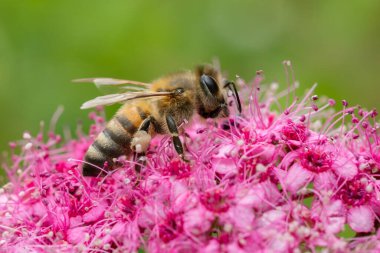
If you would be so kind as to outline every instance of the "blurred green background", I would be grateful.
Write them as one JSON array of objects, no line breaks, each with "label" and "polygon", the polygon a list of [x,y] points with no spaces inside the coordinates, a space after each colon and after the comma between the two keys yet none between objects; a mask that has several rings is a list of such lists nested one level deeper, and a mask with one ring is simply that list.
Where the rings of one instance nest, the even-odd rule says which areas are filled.
[{"label": "blurred green background", "polygon": [[252,78],[256,70],[265,70],[266,81],[280,81],[284,84],[285,77],[282,62],[285,58],[291,60],[302,89],[308,88],[315,82],[319,83],[317,94],[325,94],[338,100],[346,99],[352,104],[360,104],[368,108],[379,107],[380,25],[380,0],[326,1],[226,1],[219,0],[203,1],[142,1],[66,0],[62,1],[40,0],[0,0],[0,150],[7,150],[9,141],[21,138],[23,131],[30,130],[34,135],[38,130],[41,119],[48,122],[59,105],[64,105],[65,111],[59,122],[58,128],[68,126],[74,129],[80,119],[88,126],[88,111],[82,111],[78,108],[85,101],[97,96],[99,92],[91,85],[70,83],[71,79],[85,77],[106,76],[148,81],[168,72],[190,68],[199,63],[209,62],[215,57],[219,58],[223,68],[232,76],[238,74],[246,79]]}]

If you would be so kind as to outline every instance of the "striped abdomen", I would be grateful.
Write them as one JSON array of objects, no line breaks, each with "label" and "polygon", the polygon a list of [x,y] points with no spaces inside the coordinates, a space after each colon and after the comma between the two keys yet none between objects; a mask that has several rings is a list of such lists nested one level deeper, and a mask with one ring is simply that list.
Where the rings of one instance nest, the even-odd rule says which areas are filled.
[{"label": "striped abdomen", "polygon": [[[130,106],[124,105],[118,112],[115,117],[110,120],[103,131],[99,134],[87,151],[84,159],[86,163],[83,164],[83,176],[97,176],[102,172],[97,167],[99,167],[109,171],[113,166],[113,159],[125,155],[129,155],[131,152],[130,144],[134,134],[138,129],[141,123],[148,115],[147,110],[144,106]],[[92,166],[91,164],[95,165],[96,167]]]}]

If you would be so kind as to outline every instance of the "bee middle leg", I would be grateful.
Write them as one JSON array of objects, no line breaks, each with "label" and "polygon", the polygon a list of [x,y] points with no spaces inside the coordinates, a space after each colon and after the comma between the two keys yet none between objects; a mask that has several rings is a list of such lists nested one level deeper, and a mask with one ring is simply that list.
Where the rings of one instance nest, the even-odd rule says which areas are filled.
[{"label": "bee middle leg", "polygon": [[134,160],[138,163],[135,165],[135,169],[136,173],[141,171],[141,166],[144,166],[146,162],[145,153],[149,146],[151,139],[151,135],[147,132],[149,132],[149,128],[153,118],[149,115],[141,124],[138,130],[133,136],[131,143],[131,148],[135,153],[134,157],[135,156]]},{"label": "bee middle leg", "polygon": [[166,122],[173,141],[174,147],[176,151],[182,160],[186,162],[188,162],[190,161],[186,159],[184,155],[184,152],[182,143],[179,137],[178,129],[176,123],[174,119],[171,115],[166,115]]}]

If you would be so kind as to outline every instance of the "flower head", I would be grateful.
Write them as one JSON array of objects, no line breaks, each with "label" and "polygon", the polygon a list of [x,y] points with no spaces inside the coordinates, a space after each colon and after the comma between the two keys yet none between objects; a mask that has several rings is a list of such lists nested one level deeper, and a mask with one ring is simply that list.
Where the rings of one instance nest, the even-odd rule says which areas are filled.
[{"label": "flower head", "polygon": [[[169,138],[161,137],[153,138],[146,158],[147,164],[139,171],[135,171],[135,162],[125,157],[117,158],[118,169],[101,178],[84,178],[81,173],[81,164],[87,148],[105,125],[101,109],[91,113],[90,117],[94,122],[89,131],[89,135],[79,132],[77,139],[66,139],[52,132],[45,136],[42,131],[35,136],[26,132],[22,140],[10,144],[11,153],[9,161],[4,167],[10,181],[0,189],[0,251],[5,252],[52,252],[135,252],[140,249],[151,252],[293,252],[326,250],[336,252],[344,252],[357,249],[361,252],[380,250],[378,217],[380,210],[379,173],[380,163],[377,112],[349,106],[346,100],[342,102],[342,110],[331,110],[337,104],[332,100],[324,100],[313,94],[314,85],[302,100],[292,99],[294,87],[290,87],[284,92],[279,92],[276,84],[260,87],[264,75],[259,71],[252,83],[248,84],[239,79],[240,93],[245,103],[242,114],[218,121],[201,122],[197,119],[184,127],[187,156],[192,163],[185,163],[178,159]],[[347,225],[358,234],[347,240],[340,235]],[[285,96],[288,102],[286,108],[282,109],[279,100]]]}]

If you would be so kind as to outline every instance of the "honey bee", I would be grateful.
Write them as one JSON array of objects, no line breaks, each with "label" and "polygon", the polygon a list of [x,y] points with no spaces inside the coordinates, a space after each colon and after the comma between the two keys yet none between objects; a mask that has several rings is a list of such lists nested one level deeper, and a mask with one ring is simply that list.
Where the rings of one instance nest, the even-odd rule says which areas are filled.
[{"label": "honey bee", "polygon": [[178,125],[191,119],[196,112],[203,118],[218,118],[230,116],[227,100],[227,96],[233,96],[238,112],[241,113],[241,103],[234,83],[223,78],[219,68],[212,65],[200,65],[193,71],[184,71],[164,76],[150,83],[145,83],[134,81],[109,78],[90,78],[73,80],[77,82],[94,82],[97,86],[110,85],[122,86],[127,92],[102,96],[86,102],[82,105],[81,109],[86,109],[103,105],[108,105],[120,102],[124,104],[107,124],[105,128],[96,138],[85,154],[82,172],[84,176],[97,176],[106,171],[113,169],[115,159],[123,155],[129,156],[134,152],[139,157],[143,157],[148,148],[152,136],[156,134],[170,134],[176,151],[182,160],[188,162],[184,154],[183,146],[179,137]]}]

